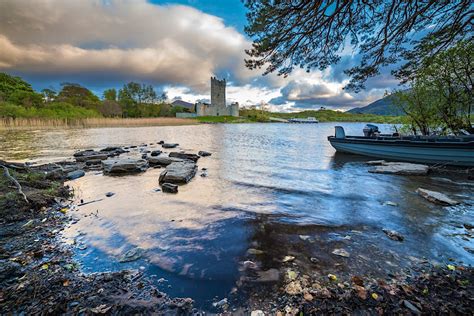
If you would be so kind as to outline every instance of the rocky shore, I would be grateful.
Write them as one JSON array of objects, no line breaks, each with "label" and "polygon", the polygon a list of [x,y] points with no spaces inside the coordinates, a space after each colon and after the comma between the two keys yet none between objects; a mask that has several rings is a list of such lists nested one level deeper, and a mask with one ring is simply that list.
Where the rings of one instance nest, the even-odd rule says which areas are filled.
[{"label": "rocky shore", "polygon": [[[0,314],[192,314],[203,313],[194,308],[191,298],[172,298],[157,289],[141,271],[127,270],[111,273],[84,274],[73,258],[73,249],[58,238],[62,229],[76,220],[71,214],[72,205],[71,192],[64,182],[84,176],[87,171],[101,171],[106,176],[119,176],[125,174],[146,172],[149,168],[163,168],[157,181],[164,193],[177,193],[180,185],[186,185],[198,172],[198,161],[212,154],[208,152],[188,153],[175,149],[180,145],[162,142],[125,147],[114,147],[76,152],[73,160],[37,166],[0,161],[0,165],[9,172],[0,178],[0,212],[1,216],[0,239]],[[473,268],[454,261],[441,265],[421,259],[394,274],[388,273],[384,278],[359,275],[353,271],[342,274],[336,272],[325,275],[311,273],[311,266],[305,266],[295,252],[279,259],[279,266],[263,269],[259,258],[265,252],[256,246],[249,249],[240,265],[241,276],[235,291],[214,302],[212,312],[225,314],[258,315],[359,314],[400,314],[404,315],[439,314],[471,315],[474,308],[474,279]],[[446,205],[452,205],[434,192],[421,189],[418,193],[421,198],[435,197]],[[384,230],[385,236],[397,242],[403,242],[403,236],[391,230]],[[333,255],[346,258],[350,255],[342,248],[333,251]],[[299,240],[306,242],[311,237],[300,235]],[[318,260],[311,258],[309,263],[317,266]],[[473,226],[465,228],[472,232]],[[95,201],[80,201],[85,204]],[[206,176],[206,169],[200,176]]]}]

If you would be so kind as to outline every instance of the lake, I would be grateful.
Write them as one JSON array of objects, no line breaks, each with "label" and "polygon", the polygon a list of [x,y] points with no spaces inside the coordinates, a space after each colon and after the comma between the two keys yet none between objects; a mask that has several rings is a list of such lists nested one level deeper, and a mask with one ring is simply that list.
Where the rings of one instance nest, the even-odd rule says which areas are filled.
[{"label": "lake", "polygon": [[[343,125],[347,134],[362,135],[363,123],[322,123],[318,124],[226,124],[193,126],[12,131],[0,131],[0,158],[7,160],[46,162],[70,159],[74,152],[83,149],[138,145],[128,156],[141,157],[140,150],[162,149],[156,143],[161,140],[179,143],[179,150],[195,153],[200,150],[212,152],[212,156],[198,160],[199,172],[189,184],[181,186],[178,195],[167,194],[157,191],[160,169],[150,169],[144,173],[117,177],[104,176],[101,172],[88,172],[86,176],[68,183],[74,189],[76,201],[100,201],[82,206],[69,213],[78,220],[64,231],[64,241],[76,247],[76,257],[85,272],[94,272],[136,268],[143,271],[155,281],[159,289],[173,296],[192,297],[198,307],[212,308],[211,304],[246,286],[265,286],[266,282],[245,272],[245,261],[251,260],[260,270],[279,269],[285,256],[295,256],[294,264],[307,274],[321,274],[385,276],[423,260],[444,263],[454,258],[470,265],[474,264],[473,241],[462,225],[474,223],[474,187],[464,174],[455,171],[419,177],[396,176],[369,173],[368,158],[336,153],[327,140],[334,132],[334,125]],[[453,207],[442,207],[426,201],[414,192],[419,187],[442,192],[463,203]],[[124,253],[138,247],[146,252],[136,261],[121,263],[120,258]],[[393,241],[384,234],[383,229],[395,230],[406,238],[403,242]],[[333,254],[334,249],[344,249],[350,257]],[[382,132],[392,131],[388,125],[380,125]],[[106,192],[116,193],[111,197],[105,197]],[[388,201],[394,202],[397,206],[387,205]]]}]

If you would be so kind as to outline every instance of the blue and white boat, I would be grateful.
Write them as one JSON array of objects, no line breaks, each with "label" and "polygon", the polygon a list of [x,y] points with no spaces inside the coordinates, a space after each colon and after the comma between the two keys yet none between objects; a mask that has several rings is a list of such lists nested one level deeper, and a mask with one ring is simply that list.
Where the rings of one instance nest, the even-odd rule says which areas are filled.
[{"label": "blue and white boat", "polygon": [[462,136],[410,136],[388,135],[380,134],[376,126],[369,124],[364,129],[364,136],[346,136],[343,127],[339,126],[335,126],[335,136],[329,136],[328,139],[332,146],[339,152],[355,154],[391,160],[405,161],[429,164],[438,164],[471,167],[474,167],[474,135]]}]

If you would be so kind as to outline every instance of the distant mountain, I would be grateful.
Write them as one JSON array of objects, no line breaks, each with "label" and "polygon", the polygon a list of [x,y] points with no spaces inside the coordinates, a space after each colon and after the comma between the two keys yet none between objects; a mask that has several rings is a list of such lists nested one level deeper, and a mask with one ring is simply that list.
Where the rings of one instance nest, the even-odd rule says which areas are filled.
[{"label": "distant mountain", "polygon": [[176,100],[172,102],[173,107],[174,106],[177,106],[189,109],[190,111],[194,111],[194,106],[196,106],[192,103],[187,102],[182,100]]},{"label": "distant mountain", "polygon": [[403,111],[399,108],[393,103],[393,96],[389,95],[370,104],[364,107],[356,108],[346,111],[352,113],[368,114],[385,115],[391,115],[395,116],[400,115],[404,115]]}]

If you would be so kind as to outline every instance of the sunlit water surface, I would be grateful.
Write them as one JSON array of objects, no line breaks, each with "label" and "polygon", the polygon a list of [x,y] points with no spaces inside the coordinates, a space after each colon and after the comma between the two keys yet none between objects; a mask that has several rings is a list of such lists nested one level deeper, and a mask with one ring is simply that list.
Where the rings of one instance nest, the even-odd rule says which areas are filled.
[{"label": "sunlit water surface", "polygon": [[[211,157],[201,158],[198,163],[200,169],[207,168],[208,177],[198,176],[174,195],[157,192],[160,169],[150,169],[142,174],[117,177],[103,176],[101,172],[88,172],[86,176],[68,183],[74,188],[76,200],[100,201],[83,206],[72,212],[80,221],[64,230],[65,239],[78,245],[76,256],[86,272],[106,271],[137,267],[153,278],[160,289],[174,296],[190,296],[202,307],[209,307],[214,300],[226,297],[242,276],[240,262],[251,259],[261,265],[261,269],[278,268],[284,255],[296,256],[295,263],[310,273],[383,275],[388,271],[395,271],[421,258],[444,263],[451,257],[472,265],[474,244],[462,224],[473,223],[474,186],[456,173],[424,177],[413,177],[372,174],[363,157],[336,154],[326,138],[333,133],[334,123],[304,125],[274,124],[202,125],[198,126],[19,131],[0,131],[0,157],[4,159],[42,162],[69,159],[75,151],[84,149],[149,144],[146,149],[161,148],[155,143],[161,140],[180,143],[179,151],[194,152],[205,150],[213,153]],[[464,203],[455,207],[440,207],[420,198],[414,191],[419,187],[440,191]],[[142,258],[134,262],[119,263],[120,256],[136,246],[146,251]],[[381,230],[385,228],[395,230],[406,236],[403,242],[391,241]],[[346,134],[362,135],[363,123],[345,123]],[[348,259],[331,253],[335,249],[345,249],[351,255]],[[261,249],[265,253],[257,256],[247,254],[248,248]],[[106,198],[105,192],[115,192],[114,197]],[[398,206],[383,205],[387,201],[396,202]],[[390,126],[379,126],[385,131],[390,131]],[[139,148],[130,155],[140,156]]]}]

